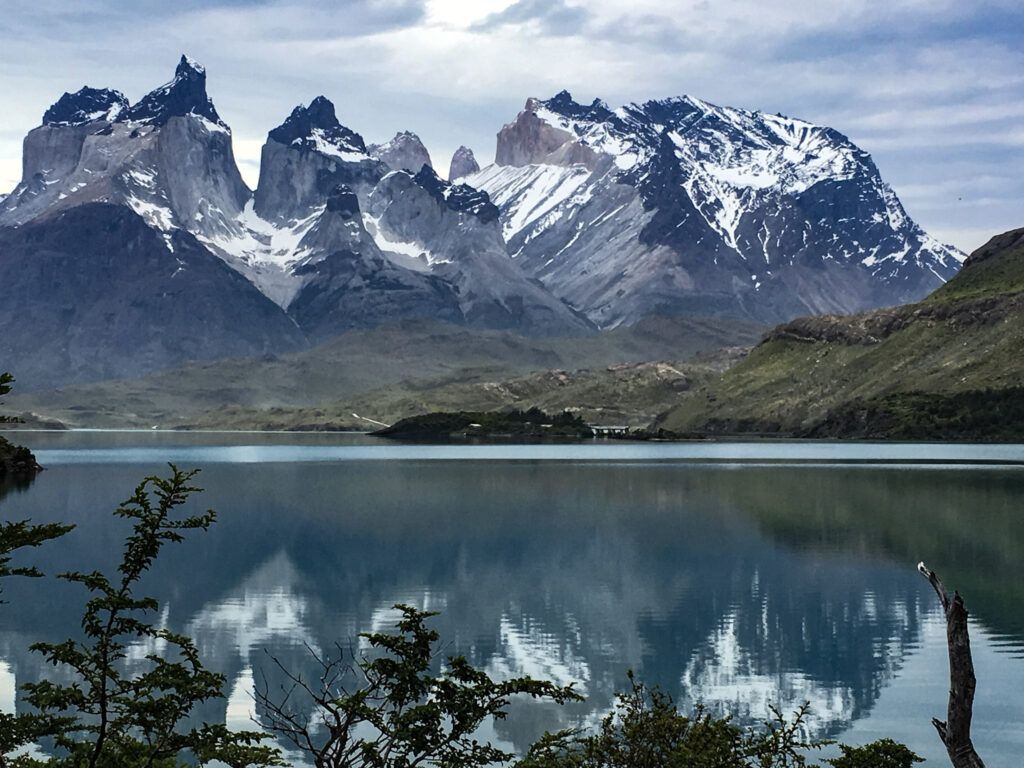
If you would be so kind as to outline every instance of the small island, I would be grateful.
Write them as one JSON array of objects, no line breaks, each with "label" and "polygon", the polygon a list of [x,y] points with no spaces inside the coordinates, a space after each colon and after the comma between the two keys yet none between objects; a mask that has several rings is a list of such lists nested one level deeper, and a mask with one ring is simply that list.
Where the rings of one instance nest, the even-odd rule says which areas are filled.
[{"label": "small island", "polygon": [[403,419],[388,427],[375,431],[372,435],[396,439],[420,440],[485,439],[506,439],[510,438],[535,440],[556,439],[560,440],[593,438],[594,431],[580,416],[567,411],[558,414],[550,415],[537,408],[531,408],[525,411],[517,410],[494,412],[436,412],[419,415]]},{"label": "small island", "polygon": [[29,449],[21,446],[14,445],[4,438],[0,436],[0,483],[10,480],[25,480],[33,477],[42,469]]}]

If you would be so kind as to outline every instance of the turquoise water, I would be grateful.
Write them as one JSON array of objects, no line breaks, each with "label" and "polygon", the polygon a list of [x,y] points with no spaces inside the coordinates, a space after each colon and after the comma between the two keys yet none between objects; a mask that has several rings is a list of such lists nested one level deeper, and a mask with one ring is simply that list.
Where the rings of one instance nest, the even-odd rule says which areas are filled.
[{"label": "turquoise water", "polygon": [[[858,743],[889,735],[905,741],[936,766],[945,763],[929,719],[944,712],[947,687],[944,628],[934,596],[914,567],[922,559],[967,597],[979,679],[975,742],[991,765],[1016,764],[1024,745],[1024,589],[1020,577],[1024,546],[1024,446],[905,445],[854,443],[593,443],[581,445],[402,445],[354,435],[20,432],[48,469],[28,488],[10,491],[0,502],[0,517],[73,521],[79,526],[62,545],[38,551],[44,570],[105,567],[115,559],[125,527],[109,514],[145,474],[162,471],[168,461],[202,468],[194,509],[215,507],[220,517],[213,530],[169,551],[146,586],[164,605],[163,621],[195,636],[209,665],[229,676],[230,698],[205,710],[202,716],[248,727],[252,686],[267,666],[267,650],[297,669],[311,669],[305,647],[326,648],[392,622],[391,604],[405,602],[443,612],[436,623],[450,647],[496,675],[527,673],[581,686],[587,702],[558,710],[522,703],[489,735],[522,750],[544,729],[596,722],[607,711],[629,668],[686,704],[699,701],[744,720],[761,720],[771,703],[789,709],[810,700],[814,734]],[[0,617],[0,709],[14,706],[13,686],[41,673],[40,661],[24,649],[33,639],[60,639],[75,632],[82,596],[69,587],[46,581],[10,585]]]}]

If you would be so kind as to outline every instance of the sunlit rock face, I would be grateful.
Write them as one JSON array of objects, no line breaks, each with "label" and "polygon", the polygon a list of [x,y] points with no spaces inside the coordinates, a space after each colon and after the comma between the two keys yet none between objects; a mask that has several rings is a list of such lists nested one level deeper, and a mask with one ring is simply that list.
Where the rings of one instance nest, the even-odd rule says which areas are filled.
[{"label": "sunlit rock face", "polygon": [[531,98],[517,118],[498,133],[496,164],[468,177],[466,182],[486,190],[501,209],[505,237],[516,260],[550,289],[603,327],[629,323],[654,312],[746,316],[772,323],[803,314],[850,311],[920,299],[956,272],[964,255],[932,239],[912,222],[868,155],[835,130],[786,117],[717,106],[689,97],[633,104],[613,110],[599,100],[589,105],[578,104],[564,91],[546,101]]},{"label": "sunlit rock face", "polygon": [[416,134],[408,131],[401,131],[388,142],[380,145],[371,145],[368,149],[369,154],[376,159],[384,163],[393,170],[407,170],[417,174],[423,167],[433,168],[429,152],[420,139]]}]

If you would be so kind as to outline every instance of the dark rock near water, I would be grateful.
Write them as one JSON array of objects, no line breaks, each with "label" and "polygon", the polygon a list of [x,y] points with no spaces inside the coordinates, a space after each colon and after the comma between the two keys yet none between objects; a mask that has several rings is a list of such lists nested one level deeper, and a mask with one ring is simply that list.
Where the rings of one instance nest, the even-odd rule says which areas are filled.
[{"label": "dark rock near water", "polygon": [[31,451],[27,448],[10,443],[7,439],[0,437],[0,484],[32,478],[42,470]]}]

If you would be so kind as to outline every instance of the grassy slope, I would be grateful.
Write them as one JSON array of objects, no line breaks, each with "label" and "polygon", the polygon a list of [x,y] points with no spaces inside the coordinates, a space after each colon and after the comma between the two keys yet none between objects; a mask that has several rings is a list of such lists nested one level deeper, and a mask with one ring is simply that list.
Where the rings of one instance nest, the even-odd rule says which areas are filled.
[{"label": "grassy slope", "polygon": [[[439,377],[401,381],[355,395],[303,408],[273,408],[254,410],[239,406],[203,414],[187,426],[201,428],[321,429],[354,427],[374,427],[371,421],[390,424],[416,414],[462,410],[485,411],[513,407],[525,409],[537,407],[552,413],[571,409],[593,424],[626,424],[640,428],[690,394],[695,387],[716,375],[740,355],[735,352],[679,363],[628,363],[598,368],[572,370],[552,369],[511,376],[489,370],[460,370]],[[363,420],[352,417],[357,413]]]},{"label": "grassy slope", "polygon": [[[10,410],[41,414],[73,426],[110,427],[188,426],[234,428],[366,428],[371,423],[352,417],[352,412],[385,422],[416,412],[414,404],[422,400],[436,408],[456,406],[460,409],[505,406],[526,401],[496,396],[504,382],[515,381],[533,371],[592,369],[628,362],[684,359],[722,346],[753,343],[760,330],[751,324],[715,324],[697,320],[654,318],[632,327],[589,337],[565,339],[528,339],[507,333],[474,331],[442,324],[406,323],[391,327],[346,333],[310,351],[274,358],[229,360],[190,366],[141,379],[106,382],[8,398]],[[645,419],[670,404],[661,402],[656,410],[645,400],[642,411]],[[454,402],[461,395],[471,396],[463,385],[469,385],[476,402]],[[527,403],[564,407],[541,399]]]},{"label": "grassy slope", "polygon": [[[920,304],[844,318],[811,318],[778,327],[744,361],[661,417],[658,423],[670,429],[720,432],[810,434],[817,436],[948,437],[1012,437],[1024,429],[1024,424],[1006,423],[995,429],[982,408],[991,410],[995,401],[982,394],[989,389],[1003,393],[997,405],[1012,414],[1019,410],[1024,370],[1020,350],[1024,348],[1024,234],[1023,230],[999,236],[973,255],[959,275]],[[935,409],[948,411],[945,417],[930,413]],[[972,401],[978,401],[978,412],[972,412]]]}]

